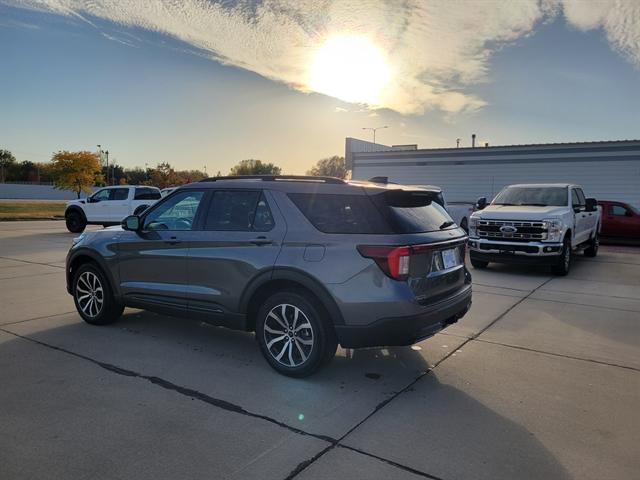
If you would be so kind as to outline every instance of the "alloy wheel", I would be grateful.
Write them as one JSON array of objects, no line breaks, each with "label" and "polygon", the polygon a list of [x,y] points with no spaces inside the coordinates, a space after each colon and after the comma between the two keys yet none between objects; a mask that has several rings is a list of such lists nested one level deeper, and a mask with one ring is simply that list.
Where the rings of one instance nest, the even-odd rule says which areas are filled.
[{"label": "alloy wheel", "polygon": [[271,309],[265,318],[263,331],[266,348],[272,357],[279,363],[287,367],[298,367],[306,362],[314,348],[314,333],[312,325],[307,316],[300,308],[290,304],[279,304]]},{"label": "alloy wheel", "polygon": [[102,310],[104,302],[104,292],[103,287],[99,278],[96,274],[90,271],[84,271],[78,278],[75,291],[76,298],[78,305],[82,311],[87,317],[94,318],[98,316]]}]

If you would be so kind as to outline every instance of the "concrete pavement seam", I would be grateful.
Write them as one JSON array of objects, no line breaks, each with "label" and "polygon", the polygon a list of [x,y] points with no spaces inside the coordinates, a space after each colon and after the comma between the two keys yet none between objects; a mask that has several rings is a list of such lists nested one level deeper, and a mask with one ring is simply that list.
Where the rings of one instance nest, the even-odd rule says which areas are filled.
[{"label": "concrete pavement seam", "polygon": [[625,369],[640,372],[640,368],[623,365],[610,362],[600,361],[598,360],[557,353],[526,347],[494,341],[475,338],[472,338],[473,341],[502,346],[509,348],[547,355],[557,357],[581,361]]},{"label": "concrete pavement seam", "polygon": [[404,465],[391,460],[387,459],[347,445],[339,444],[338,447],[355,452],[359,454],[373,458],[397,468],[411,473],[420,476],[434,480],[443,480],[442,477],[438,477]]},{"label": "concrete pavement seam", "polygon": [[39,320],[53,317],[63,315],[74,313],[76,312],[75,308],[74,310],[66,312],[61,312],[49,315],[25,319],[12,322],[0,324],[0,327],[4,327],[23,323],[31,321]]},{"label": "concrete pavement seam", "polygon": [[30,264],[48,266],[52,267],[57,268],[65,269],[66,267],[58,265],[55,265],[51,263],[36,262],[19,259],[8,257],[0,256],[0,259],[9,260],[25,263]]}]

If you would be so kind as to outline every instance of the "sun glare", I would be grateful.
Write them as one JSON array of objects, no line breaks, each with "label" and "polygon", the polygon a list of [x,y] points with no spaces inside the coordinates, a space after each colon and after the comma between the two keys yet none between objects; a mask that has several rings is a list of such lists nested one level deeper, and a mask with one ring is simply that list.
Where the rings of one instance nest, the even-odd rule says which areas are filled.
[{"label": "sun glare", "polygon": [[319,49],[311,65],[310,71],[309,86],[312,90],[353,103],[364,103],[372,105],[379,103],[381,94],[389,78],[390,73],[384,55],[376,46],[365,38],[359,37],[336,37],[327,40]]}]

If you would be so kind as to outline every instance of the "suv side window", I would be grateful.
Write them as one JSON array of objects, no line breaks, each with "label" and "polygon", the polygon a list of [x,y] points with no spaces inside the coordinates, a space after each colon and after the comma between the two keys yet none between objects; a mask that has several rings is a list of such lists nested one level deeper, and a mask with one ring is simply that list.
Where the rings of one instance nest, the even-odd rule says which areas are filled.
[{"label": "suv side window", "polygon": [[136,188],[135,193],[134,200],[156,200],[161,198],[161,193],[155,189],[142,187],[143,188]]},{"label": "suv side window", "polygon": [[103,189],[98,191],[90,197],[92,202],[98,202],[108,200],[110,195],[110,189]]},{"label": "suv side window", "polygon": [[111,189],[110,193],[109,200],[113,200],[118,201],[127,200],[129,193],[129,189],[127,188],[118,188],[114,189]]},{"label": "suv side window", "polygon": [[159,204],[150,211],[144,218],[144,230],[162,230],[177,231],[192,230],[195,222],[197,212],[203,195],[203,191],[191,191],[187,190],[179,193],[166,201]]},{"label": "suv side window", "polygon": [[225,231],[267,231],[273,229],[274,221],[264,194],[258,191],[238,190],[215,190],[211,197],[211,201],[205,222],[204,230]]}]

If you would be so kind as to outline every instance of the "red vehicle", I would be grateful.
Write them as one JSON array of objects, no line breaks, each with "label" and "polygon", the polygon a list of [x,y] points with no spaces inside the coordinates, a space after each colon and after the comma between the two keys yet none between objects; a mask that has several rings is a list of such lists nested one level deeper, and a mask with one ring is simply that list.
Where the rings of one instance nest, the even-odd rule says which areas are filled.
[{"label": "red vehicle", "polygon": [[630,205],[622,202],[621,201],[597,201],[602,208],[602,217],[601,236],[606,237],[640,240],[640,213],[637,209]]}]

